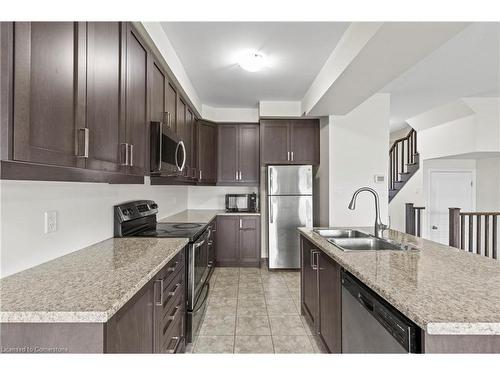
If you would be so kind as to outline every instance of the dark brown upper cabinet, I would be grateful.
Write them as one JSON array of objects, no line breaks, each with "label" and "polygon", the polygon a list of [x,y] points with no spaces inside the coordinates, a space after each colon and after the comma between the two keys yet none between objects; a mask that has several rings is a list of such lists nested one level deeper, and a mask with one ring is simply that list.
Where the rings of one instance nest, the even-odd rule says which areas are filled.
[{"label": "dark brown upper cabinet", "polygon": [[86,167],[92,169],[118,172],[124,170],[123,162],[120,148],[125,141],[125,72],[124,58],[126,38],[126,24],[118,22],[89,22],[87,26],[87,84],[86,129],[82,130],[88,132],[88,157],[86,161]]},{"label": "dark brown upper cabinet", "polygon": [[259,125],[255,124],[220,124],[218,130],[218,176],[217,183],[222,185],[226,184],[231,185],[251,185],[259,183]]},{"label": "dark brown upper cabinet", "polygon": [[126,62],[127,66],[126,85],[126,142],[122,146],[123,163],[128,167],[129,173],[139,175],[143,175],[146,167],[146,162],[149,158],[146,152],[149,148],[146,147],[146,142],[149,138],[149,130],[147,118],[148,113],[147,109],[148,99],[148,51],[138,37],[132,27],[128,23],[127,38],[127,51]]},{"label": "dark brown upper cabinet", "polygon": [[2,59],[0,63],[2,78],[2,134],[9,134],[3,145],[2,158],[1,179],[8,179],[103,182],[120,183],[143,183],[146,150],[147,96],[147,51],[133,32],[132,24],[116,22],[43,22],[21,23],[1,23]]},{"label": "dark brown upper cabinet", "polygon": [[186,130],[187,136],[186,140],[187,160],[187,169],[186,176],[190,179],[194,180],[197,176],[195,145],[196,147],[195,134],[195,118],[193,112],[188,106],[186,109]]},{"label": "dark brown upper cabinet", "polygon": [[177,90],[171,82],[166,82],[166,117],[165,121],[166,125],[170,127],[172,131],[177,132],[177,101],[178,103],[177,94]]},{"label": "dark brown upper cabinet", "polygon": [[261,163],[266,164],[307,164],[318,165],[320,157],[319,148],[319,121],[314,119],[278,119],[274,120],[261,120]]},{"label": "dark brown upper cabinet", "polygon": [[85,162],[80,156],[85,156],[85,146],[77,147],[77,133],[85,131],[85,73],[86,27],[85,23],[64,22],[47,22],[19,23],[15,22],[13,26],[14,41],[13,46],[14,61],[13,110],[13,160],[69,167],[84,166]]},{"label": "dark brown upper cabinet", "polygon": [[215,184],[217,177],[217,124],[204,120],[200,120],[196,122],[197,163],[198,174],[197,179],[200,184]]}]

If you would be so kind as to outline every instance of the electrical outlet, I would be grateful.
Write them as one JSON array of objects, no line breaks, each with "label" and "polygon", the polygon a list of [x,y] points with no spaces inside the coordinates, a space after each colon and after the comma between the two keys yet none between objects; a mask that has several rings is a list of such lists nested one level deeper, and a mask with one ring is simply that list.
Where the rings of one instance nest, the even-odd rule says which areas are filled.
[{"label": "electrical outlet", "polygon": [[46,211],[45,214],[45,234],[51,233],[56,231],[57,229],[57,212],[55,211]]}]

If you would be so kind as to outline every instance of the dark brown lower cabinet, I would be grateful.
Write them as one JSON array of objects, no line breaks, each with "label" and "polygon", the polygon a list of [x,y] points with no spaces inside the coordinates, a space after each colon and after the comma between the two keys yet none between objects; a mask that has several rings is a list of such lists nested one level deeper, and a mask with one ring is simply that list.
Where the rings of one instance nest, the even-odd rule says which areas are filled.
[{"label": "dark brown lower cabinet", "polygon": [[215,266],[216,262],[217,236],[217,217],[210,222],[208,226],[210,229],[212,233],[211,234],[211,238],[209,242],[208,253],[208,261],[209,267],[213,270]]},{"label": "dark brown lower cabinet", "polygon": [[225,215],[217,217],[217,231],[216,264],[219,266],[227,266],[234,267],[243,266],[256,267],[260,265],[260,217],[255,215]]},{"label": "dark brown lower cabinet", "polygon": [[320,250],[312,243],[301,236],[301,313],[306,316],[314,331],[319,336],[327,351],[331,353],[341,353],[341,278],[340,276],[341,266]]},{"label": "dark brown lower cabinet", "polygon": [[339,264],[334,261],[327,255],[322,252],[318,255],[319,279],[319,333],[324,342],[331,353],[341,353],[341,268]]},{"label": "dark brown lower cabinet", "polygon": [[4,351],[10,348],[26,348],[27,352],[80,353],[183,353],[185,349],[186,311],[186,281],[185,250],[182,250],[154,277],[105,323],[0,323],[0,343]]}]

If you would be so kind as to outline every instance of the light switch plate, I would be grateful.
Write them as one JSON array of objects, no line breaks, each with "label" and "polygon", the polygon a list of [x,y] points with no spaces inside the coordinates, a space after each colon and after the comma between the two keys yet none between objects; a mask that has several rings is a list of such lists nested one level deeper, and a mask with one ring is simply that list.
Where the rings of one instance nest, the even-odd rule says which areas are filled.
[{"label": "light switch plate", "polygon": [[374,178],[374,182],[377,183],[384,183],[385,181],[385,176],[383,175],[375,175]]},{"label": "light switch plate", "polygon": [[55,211],[46,211],[45,214],[45,234],[52,233],[56,231],[57,231],[57,212]]}]

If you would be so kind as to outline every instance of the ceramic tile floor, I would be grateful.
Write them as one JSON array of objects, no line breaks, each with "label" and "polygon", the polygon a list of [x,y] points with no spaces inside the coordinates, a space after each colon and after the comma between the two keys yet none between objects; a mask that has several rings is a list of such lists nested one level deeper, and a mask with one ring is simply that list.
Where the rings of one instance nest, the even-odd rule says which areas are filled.
[{"label": "ceramic tile floor", "polygon": [[210,283],[211,290],[206,315],[198,336],[188,350],[194,353],[316,353],[320,351],[307,324],[300,315],[300,273],[291,271],[270,271],[265,268],[216,268]]}]

